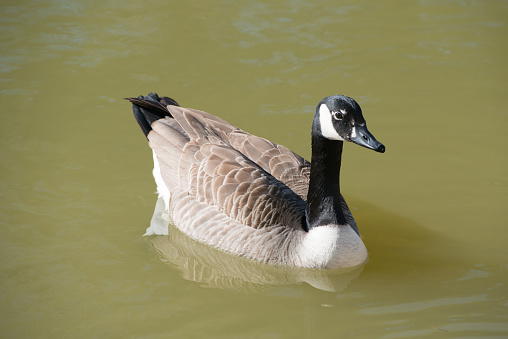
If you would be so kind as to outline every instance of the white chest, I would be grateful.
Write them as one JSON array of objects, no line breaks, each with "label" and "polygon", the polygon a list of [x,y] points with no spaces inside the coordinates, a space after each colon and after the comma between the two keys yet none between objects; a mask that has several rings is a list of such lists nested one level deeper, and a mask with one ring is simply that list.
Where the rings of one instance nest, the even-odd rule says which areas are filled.
[{"label": "white chest", "polygon": [[359,236],[348,226],[343,226],[332,225],[328,226],[320,226],[310,230],[303,240],[298,249],[298,254],[301,259],[303,266],[308,267],[335,268],[350,267],[359,265],[365,262],[368,256],[365,246]]}]

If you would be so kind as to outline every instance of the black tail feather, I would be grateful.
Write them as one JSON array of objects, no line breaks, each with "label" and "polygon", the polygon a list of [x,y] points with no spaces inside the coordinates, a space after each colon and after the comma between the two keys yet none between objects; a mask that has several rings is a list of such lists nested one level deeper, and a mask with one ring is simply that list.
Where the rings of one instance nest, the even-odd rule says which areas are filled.
[{"label": "black tail feather", "polygon": [[135,118],[142,130],[146,138],[151,129],[151,124],[155,121],[168,116],[171,117],[166,105],[180,106],[175,100],[168,97],[164,97],[160,98],[156,93],[150,93],[146,96],[140,96],[137,98],[124,98],[133,104],[133,111]]}]

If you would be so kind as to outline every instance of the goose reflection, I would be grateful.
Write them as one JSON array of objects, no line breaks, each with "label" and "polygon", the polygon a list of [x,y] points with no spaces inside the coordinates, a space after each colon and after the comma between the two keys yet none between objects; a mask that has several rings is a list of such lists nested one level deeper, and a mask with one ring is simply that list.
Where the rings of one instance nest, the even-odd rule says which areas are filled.
[{"label": "goose reflection", "polygon": [[150,225],[145,234],[147,241],[157,254],[161,261],[165,262],[181,271],[185,279],[201,283],[206,287],[233,289],[247,291],[257,291],[280,285],[306,283],[320,290],[329,291],[343,291],[351,281],[358,277],[363,270],[363,266],[344,269],[326,270],[308,269],[271,265],[258,262],[224,252],[196,241],[185,235],[172,225],[164,209],[164,199],[158,198]]}]

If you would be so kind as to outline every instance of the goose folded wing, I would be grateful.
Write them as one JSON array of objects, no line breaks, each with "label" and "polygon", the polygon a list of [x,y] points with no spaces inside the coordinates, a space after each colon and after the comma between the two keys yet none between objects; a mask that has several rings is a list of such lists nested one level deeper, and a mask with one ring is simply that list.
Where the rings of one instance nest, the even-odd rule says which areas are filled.
[{"label": "goose folded wing", "polygon": [[[174,149],[173,156],[160,159],[162,170],[172,167],[172,177],[178,178],[178,190],[187,192],[196,200],[218,208],[220,212],[241,223],[256,228],[280,225],[303,230],[302,222],[305,211],[305,200],[243,153],[230,144],[228,134],[240,130],[221,119],[204,112],[173,106],[168,106],[173,118],[165,118],[172,124],[154,124],[154,133],[160,136],[167,135],[171,138],[170,142],[158,141],[151,137],[151,146],[157,154],[168,148]],[[174,124],[172,120],[178,122],[178,130],[169,126]],[[178,139],[170,135],[176,133],[182,134]],[[163,130],[173,129],[171,133]]]},{"label": "goose folded wing", "polygon": [[207,143],[201,146],[196,157],[202,160],[192,165],[190,170],[189,183],[190,193],[195,199],[217,207],[219,211],[245,225],[255,228],[262,228],[272,226],[285,226],[297,229],[303,229],[302,221],[305,212],[305,201],[296,194],[288,187],[276,179],[238,151],[227,145],[222,145]]},{"label": "goose folded wing", "polygon": [[309,181],[310,167],[310,163],[300,156],[283,146],[269,141],[263,138],[253,135],[241,130],[237,130],[228,134],[230,144],[278,180],[285,184],[303,199],[306,199]]}]

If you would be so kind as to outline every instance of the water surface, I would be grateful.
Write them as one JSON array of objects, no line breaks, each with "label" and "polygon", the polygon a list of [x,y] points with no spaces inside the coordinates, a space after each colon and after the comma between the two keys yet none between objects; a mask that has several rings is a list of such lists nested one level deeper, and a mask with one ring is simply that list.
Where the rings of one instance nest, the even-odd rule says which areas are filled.
[{"label": "water surface", "polygon": [[[0,140],[0,301],[0,334],[10,338],[99,337],[334,338],[348,336],[363,338],[436,337],[508,337],[507,186],[507,155],[508,3],[504,1],[393,1],[388,4],[348,1],[219,1],[209,2],[25,1],[1,3],[0,36],[1,109]],[[383,155],[350,144],[345,145],[341,185],[370,253],[370,260],[364,267],[348,272],[315,272],[269,268],[215,251],[187,239],[176,231],[167,237],[141,237],[150,222],[156,201],[151,154],[124,98],[154,91],[176,98],[181,105],[211,112],[250,132],[287,146],[310,159],[310,124],[316,103],[329,94],[345,94],[358,99],[373,134],[388,147]]]}]

